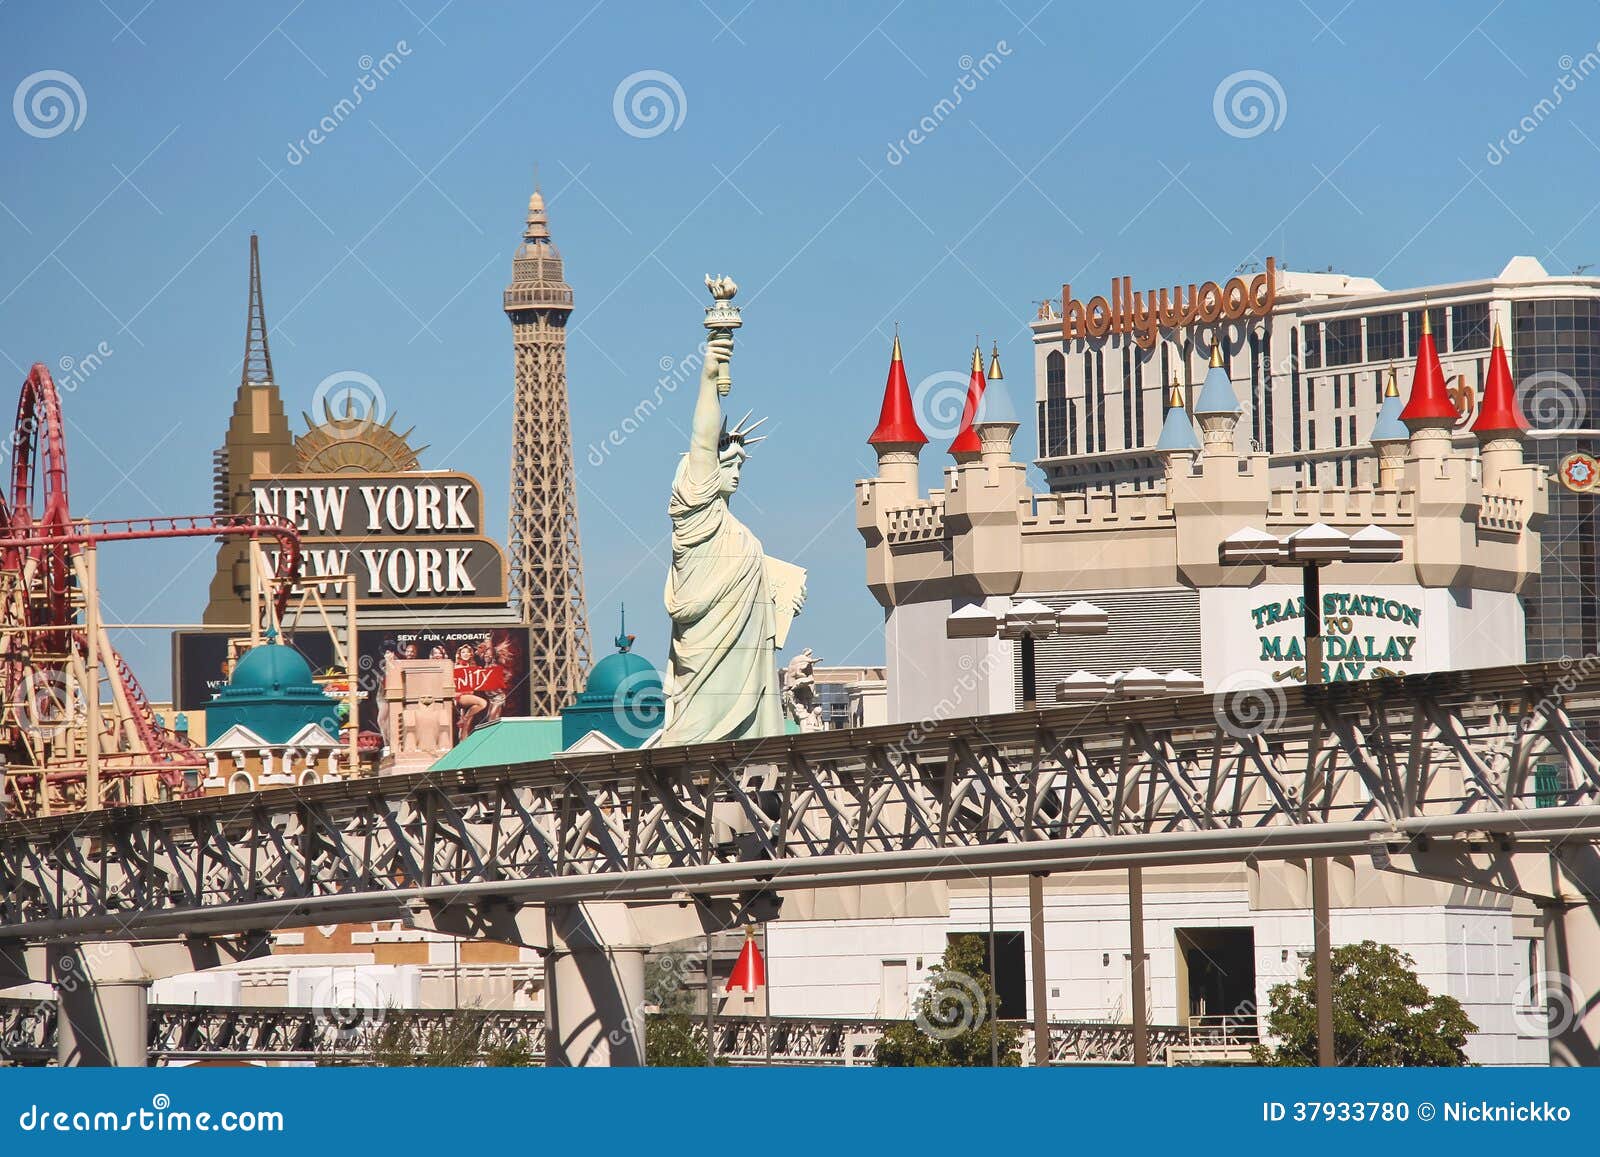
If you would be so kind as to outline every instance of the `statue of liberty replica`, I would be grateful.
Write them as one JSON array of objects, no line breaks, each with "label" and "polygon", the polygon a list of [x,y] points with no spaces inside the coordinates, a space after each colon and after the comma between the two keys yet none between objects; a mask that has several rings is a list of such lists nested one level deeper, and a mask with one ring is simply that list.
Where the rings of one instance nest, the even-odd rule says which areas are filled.
[{"label": "statue of liberty replica", "polygon": [[677,467],[668,508],[672,524],[672,562],[665,588],[665,604],[673,625],[664,687],[667,703],[665,725],[657,744],[674,745],[778,735],[784,730],[775,656],[805,598],[803,569],[766,556],[758,538],[729,510],[750,450],[762,437],[752,435],[765,419],[750,422],[748,413],[730,428],[722,405],[731,388],[728,366],[740,312],[730,303],[738,288],[728,277],[706,278],[714,301],[704,323],[709,333],[691,430],[690,448]]}]

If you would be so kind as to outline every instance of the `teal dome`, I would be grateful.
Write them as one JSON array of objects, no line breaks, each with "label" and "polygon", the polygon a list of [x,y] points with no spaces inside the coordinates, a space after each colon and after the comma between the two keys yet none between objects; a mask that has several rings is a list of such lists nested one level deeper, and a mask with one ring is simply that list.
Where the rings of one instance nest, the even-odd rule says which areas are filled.
[{"label": "teal dome", "polygon": [[620,688],[631,687],[642,678],[649,679],[653,676],[653,685],[658,691],[661,686],[659,675],[648,661],[630,651],[609,655],[594,666],[589,676],[584,689],[577,702],[594,701],[612,702]]},{"label": "teal dome", "polygon": [[617,637],[618,652],[604,658],[591,670],[584,689],[574,703],[561,711],[563,748],[570,747],[590,731],[599,731],[626,748],[637,748],[663,724],[665,702],[661,677],[652,664],[630,650],[633,638],[624,634]]},{"label": "teal dome", "polygon": [[261,691],[280,691],[291,688],[315,687],[312,670],[305,658],[293,647],[270,642],[254,647],[238,660],[229,681],[229,688],[248,688]]},{"label": "teal dome", "polygon": [[215,738],[233,726],[241,725],[271,744],[285,743],[309,724],[316,724],[336,738],[340,729],[339,702],[315,683],[309,662],[294,648],[270,640],[247,651],[236,663],[228,683],[213,699],[207,709],[207,734]]}]

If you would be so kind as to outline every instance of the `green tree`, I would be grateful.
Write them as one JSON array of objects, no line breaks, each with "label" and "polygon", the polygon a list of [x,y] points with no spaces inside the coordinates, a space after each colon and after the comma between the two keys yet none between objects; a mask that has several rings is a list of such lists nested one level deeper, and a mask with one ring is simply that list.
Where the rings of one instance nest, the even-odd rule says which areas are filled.
[{"label": "green tree", "polygon": [[[1466,1038],[1477,1028],[1453,996],[1434,996],[1416,976],[1413,959],[1391,946],[1368,940],[1334,949],[1332,958],[1335,1061],[1342,1066],[1401,1066],[1442,1067],[1467,1065]],[[1291,984],[1274,985],[1269,994],[1268,1031],[1276,1046],[1257,1045],[1254,1051],[1257,1063],[1279,1066],[1313,1066],[1317,1063],[1316,994],[1313,963],[1308,961],[1305,975]]]},{"label": "green tree", "polygon": [[989,1067],[992,1041],[997,1039],[1000,1066],[1020,1066],[1019,1030],[1015,1024],[991,1020],[1000,1005],[987,964],[984,938],[976,933],[952,936],[940,964],[933,965],[929,982],[917,999],[913,1021],[890,1024],[878,1042],[874,1062],[881,1067]]},{"label": "green tree", "polygon": [[645,975],[645,999],[658,1010],[646,1016],[646,1064],[652,1067],[705,1067],[707,1059],[705,1045],[697,1029],[696,995],[685,985],[685,976],[691,965],[689,957],[681,951],[674,950],[652,956],[647,960]]},{"label": "green tree", "polygon": [[538,1064],[539,1060],[526,1038],[521,1037],[499,1044],[483,1045],[487,1025],[487,1014],[476,1008],[461,1009],[444,1021],[433,1024],[424,1032],[419,1028],[415,1018],[391,1007],[374,1035],[372,1065],[386,1067],[524,1067]]}]

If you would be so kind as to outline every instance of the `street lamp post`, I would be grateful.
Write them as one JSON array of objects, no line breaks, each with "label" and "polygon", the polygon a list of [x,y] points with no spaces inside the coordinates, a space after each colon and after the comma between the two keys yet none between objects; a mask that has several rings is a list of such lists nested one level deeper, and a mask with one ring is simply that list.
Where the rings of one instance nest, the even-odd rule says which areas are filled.
[{"label": "street lamp post", "polygon": [[[1107,612],[1081,599],[1060,611],[1034,599],[1023,599],[995,612],[975,603],[955,610],[946,621],[948,639],[983,639],[999,637],[1018,641],[1022,668],[1022,710],[1037,709],[1036,639],[1063,636],[1104,635],[1108,629]],[[1029,877],[1029,923],[1032,957],[1031,975],[1034,1030],[1034,1064],[1049,1065],[1050,1057],[1047,978],[1045,968],[1043,878],[1036,874]],[[994,972],[993,895],[992,877],[990,881],[990,971]],[[997,1025],[991,1025],[991,1062],[997,1064]]]},{"label": "street lamp post", "polygon": [[[1219,546],[1219,560],[1223,565],[1300,566],[1302,579],[1302,612],[1306,685],[1324,683],[1320,568],[1331,563],[1393,563],[1403,559],[1403,542],[1398,535],[1372,524],[1349,534],[1319,522],[1281,539],[1265,531],[1249,526],[1224,539]],[[1332,998],[1330,885],[1326,858],[1311,858],[1311,892],[1314,933],[1314,977],[1316,993],[1318,1064],[1322,1067],[1336,1066]]]}]

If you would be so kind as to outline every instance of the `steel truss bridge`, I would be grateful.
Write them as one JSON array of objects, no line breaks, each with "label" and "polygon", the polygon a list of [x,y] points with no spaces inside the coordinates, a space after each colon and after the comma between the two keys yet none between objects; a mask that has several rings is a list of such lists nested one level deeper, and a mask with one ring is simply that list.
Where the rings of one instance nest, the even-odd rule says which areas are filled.
[{"label": "steel truss bridge", "polygon": [[390,919],[421,904],[477,913],[559,901],[680,899],[846,884],[1257,860],[1493,849],[1591,857],[1600,826],[1600,661],[1242,692],[1148,699],[726,743],[571,757],[486,769],[401,775],[0,823],[0,943],[222,934],[345,920]]},{"label": "steel truss bridge", "polygon": [[[360,1064],[371,1060],[379,1028],[391,1018],[403,1021],[421,1039],[460,1020],[470,1027],[477,1054],[520,1044],[536,1062],[544,1059],[547,1027],[544,1012],[519,1010],[391,1010],[379,1018],[369,1012],[350,1025],[325,1010],[305,1007],[259,1007],[156,1004],[150,1008],[149,1057],[153,1064],[206,1060]],[[850,1019],[730,1016],[718,1018],[714,1027],[715,1053],[720,1062],[738,1065],[819,1065],[872,1065],[879,1038],[892,1020]],[[54,1002],[0,998],[0,1065],[45,1065],[55,1060],[56,1007]],[[1132,1025],[1095,1022],[1058,1022],[1050,1024],[1051,1065],[1133,1063]],[[1153,1063],[1169,1063],[1180,1055],[1219,1056],[1224,1048],[1254,1044],[1254,1035],[1151,1025],[1149,1031]],[[1033,1057],[1032,1028],[1018,1024],[1024,1058]],[[696,1020],[692,1039],[703,1049],[707,1026]]]}]

